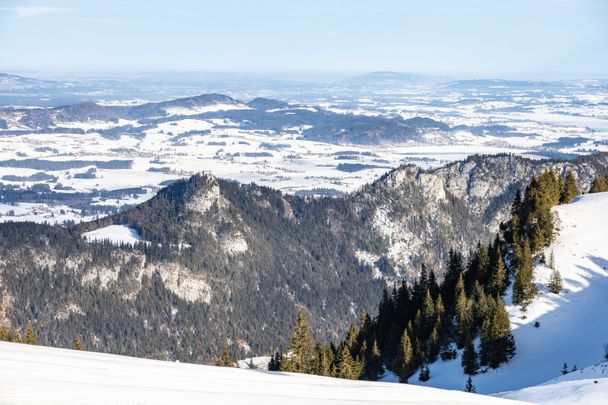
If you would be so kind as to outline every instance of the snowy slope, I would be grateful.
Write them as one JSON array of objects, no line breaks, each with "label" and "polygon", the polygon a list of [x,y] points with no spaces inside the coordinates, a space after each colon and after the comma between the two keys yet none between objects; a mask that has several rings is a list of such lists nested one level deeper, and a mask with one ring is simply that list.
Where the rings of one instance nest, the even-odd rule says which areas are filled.
[{"label": "snowy slope", "polygon": [[492,397],[470,394],[460,391],[451,391],[397,384],[341,380],[323,377],[174,363],[95,353],[0,342],[0,404],[206,404],[236,404],[243,403],[271,405],[288,403],[292,405],[303,404],[419,404],[423,405],[440,404],[471,404],[506,405],[519,403]]},{"label": "snowy slope", "polygon": [[92,242],[97,242],[108,241],[114,244],[129,244],[134,245],[142,240],[140,235],[136,230],[125,225],[111,225],[106,227],[100,228],[93,231],[83,233],[82,236],[85,240]]},{"label": "snowy slope", "polygon": [[[508,365],[478,375],[473,378],[478,392],[489,393],[519,389],[539,384],[559,375],[565,361],[571,367],[576,364],[580,368],[598,363],[603,357],[602,345],[608,341],[608,245],[608,192],[581,196],[571,204],[555,207],[558,220],[559,234],[554,244],[547,249],[547,258],[553,249],[557,268],[564,279],[564,291],[559,295],[548,293],[546,286],[550,269],[539,265],[535,271],[541,296],[529,307],[527,319],[522,319],[520,311],[510,306],[509,311],[518,352]],[[467,380],[461,369],[460,356],[456,361],[444,362],[440,361],[430,365],[431,378],[426,385],[457,390]],[[537,321],[541,325],[537,328],[533,325]],[[419,383],[414,376],[411,383]]]},{"label": "snowy slope", "polygon": [[568,405],[572,404],[583,405],[593,405],[606,403],[608,400],[608,363],[600,363],[600,364],[575,371],[546,382],[541,385],[514,391],[497,394],[500,397],[528,401],[539,404],[556,405]]}]

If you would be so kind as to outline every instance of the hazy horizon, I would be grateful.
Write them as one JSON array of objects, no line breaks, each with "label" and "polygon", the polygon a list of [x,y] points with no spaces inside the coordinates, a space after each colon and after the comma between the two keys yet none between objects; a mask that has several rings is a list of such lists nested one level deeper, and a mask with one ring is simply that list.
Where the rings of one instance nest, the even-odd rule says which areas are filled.
[{"label": "hazy horizon", "polygon": [[212,73],[305,75],[354,75],[377,71],[392,71],[462,79],[492,78],[538,80],[563,80],[587,78],[608,78],[608,2],[597,0],[554,0],[490,2],[476,0],[423,2],[382,0],[375,2],[334,0],[330,1],[285,2],[266,0],[253,3],[231,0],[216,2],[181,0],[170,3],[114,0],[82,2],[75,0],[0,0],[0,39],[3,49],[0,59],[0,71],[19,73],[23,72],[121,74]]}]

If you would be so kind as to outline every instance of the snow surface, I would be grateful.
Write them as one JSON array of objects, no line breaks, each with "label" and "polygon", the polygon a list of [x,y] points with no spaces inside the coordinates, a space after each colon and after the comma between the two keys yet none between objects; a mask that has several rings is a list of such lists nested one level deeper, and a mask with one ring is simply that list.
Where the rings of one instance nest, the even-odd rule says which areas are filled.
[{"label": "snow surface", "polygon": [[128,244],[133,245],[143,240],[136,230],[125,225],[111,225],[106,227],[100,228],[93,231],[83,233],[81,237],[90,242],[97,242],[108,241],[114,244],[120,245],[121,244]]},{"label": "snow surface", "polygon": [[568,405],[572,404],[583,405],[591,405],[604,404],[608,402],[608,363],[600,363],[600,364],[575,371],[546,382],[537,386],[526,388],[516,391],[507,392],[496,395],[503,398],[522,400],[540,404],[555,405]]},{"label": "snow surface", "polygon": [[286,373],[278,373],[167,362],[96,353],[10,343],[0,341],[0,404],[114,404],[235,404],[242,403],[271,405],[276,404],[383,404],[424,405],[441,404],[468,405],[483,404],[494,405],[523,404],[503,399],[466,393],[462,391],[451,391],[401,384],[342,380],[324,377]]},{"label": "snow surface", "polygon": [[[564,281],[564,291],[558,295],[549,293],[546,287],[550,270],[542,265],[536,266],[535,275],[540,294],[534,303],[530,305],[525,320],[517,307],[508,306],[511,322],[516,343],[516,354],[509,364],[474,376],[473,380],[478,392],[489,393],[514,390],[539,384],[559,375],[565,361],[569,366],[586,367],[597,363],[603,359],[603,344],[608,342],[608,267],[608,240],[605,233],[608,228],[608,192],[579,196],[575,202],[553,208],[558,218],[559,235],[553,245],[546,249],[547,259],[552,250],[555,256],[556,267],[560,272]],[[460,355],[457,360],[445,362],[439,361],[430,365],[431,378],[425,385],[453,389],[461,387],[466,380],[461,367]],[[409,380],[415,384],[421,384],[415,376]],[[507,296],[505,301],[508,305],[511,298]],[[535,327],[535,322],[539,322],[539,328]],[[606,394],[604,403],[608,403]]]}]

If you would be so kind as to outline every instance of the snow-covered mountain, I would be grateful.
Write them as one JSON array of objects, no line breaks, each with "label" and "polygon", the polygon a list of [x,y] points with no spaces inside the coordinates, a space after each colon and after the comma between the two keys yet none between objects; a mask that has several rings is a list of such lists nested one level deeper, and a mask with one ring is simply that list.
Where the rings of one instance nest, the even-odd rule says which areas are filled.
[{"label": "snow-covered mountain", "polygon": [[[564,290],[558,295],[548,292],[547,286],[550,270],[543,265],[538,265],[534,271],[540,295],[529,308],[525,319],[518,308],[510,306],[510,317],[517,348],[516,354],[509,364],[479,374],[473,377],[478,392],[493,393],[500,391],[515,390],[536,385],[560,375],[564,363],[568,363],[569,369],[593,366],[604,359],[603,345],[608,342],[608,326],[606,310],[608,303],[608,249],[606,234],[608,227],[608,192],[580,196],[573,203],[555,207],[554,211],[558,219],[558,236],[553,244],[546,249],[546,257],[554,252],[556,267],[564,280]],[[458,360],[446,362],[439,361],[431,365],[431,378],[425,385],[451,389],[458,389],[467,378],[462,371],[459,355]],[[551,384],[567,380],[568,374]],[[525,396],[513,396],[513,398],[529,398]],[[535,390],[524,392],[528,393],[539,392]],[[553,403],[548,396],[547,403]],[[608,384],[608,380],[604,380],[603,384]]]},{"label": "snow-covered mountain", "polygon": [[95,353],[0,342],[0,403],[9,405],[26,404],[164,404],[237,404],[242,403],[271,405],[288,403],[292,405],[338,404],[465,405],[516,405],[525,403],[456,391],[452,391],[398,384],[344,380],[300,374],[278,373],[166,362]]}]

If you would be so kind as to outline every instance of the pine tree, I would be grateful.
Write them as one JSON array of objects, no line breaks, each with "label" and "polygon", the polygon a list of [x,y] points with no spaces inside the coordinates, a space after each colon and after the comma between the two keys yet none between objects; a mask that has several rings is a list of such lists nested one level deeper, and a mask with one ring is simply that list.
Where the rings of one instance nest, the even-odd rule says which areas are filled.
[{"label": "pine tree", "polygon": [[566,362],[563,365],[562,371],[562,375],[566,375],[568,372],[568,366]]},{"label": "pine tree", "polygon": [[371,348],[367,351],[364,366],[365,372],[365,376],[370,380],[376,380],[383,372],[383,368],[381,354],[379,347],[376,340],[374,340]]},{"label": "pine tree", "polygon": [[314,358],[314,349],[312,336],[305,313],[301,308],[298,312],[298,316],[296,324],[294,328],[293,334],[290,340],[290,344],[287,350],[287,356],[282,362],[281,367],[281,371],[286,371],[302,373],[313,373],[312,365]]},{"label": "pine tree", "polygon": [[473,343],[470,338],[465,346],[465,348],[462,357],[461,365],[462,365],[464,373],[470,376],[476,374],[478,369],[478,363],[477,354]]},{"label": "pine tree", "polygon": [[549,291],[552,293],[557,294],[561,293],[561,292],[563,288],[563,281],[560,273],[557,269],[553,269],[551,273],[548,285]]},{"label": "pine tree", "polygon": [[12,334],[11,339],[10,341],[14,343],[23,343],[22,338],[18,330],[15,330]]},{"label": "pine tree", "polygon": [[339,378],[348,379],[357,379],[360,377],[362,369],[362,363],[357,359],[353,359],[353,358],[347,345],[344,344],[340,349],[336,358],[335,369],[335,377]]},{"label": "pine tree", "polygon": [[268,365],[268,371],[279,371],[282,358],[282,355],[277,351],[271,358],[271,359]]},{"label": "pine tree", "polygon": [[427,364],[423,364],[421,368],[420,369],[419,375],[418,377],[419,381],[424,382],[428,381],[430,378],[430,370]]},{"label": "pine tree", "polygon": [[521,256],[517,261],[517,270],[516,279],[513,288],[513,302],[517,305],[521,306],[522,312],[526,312],[528,306],[534,299],[537,293],[537,289],[533,279],[533,275],[534,265],[528,240],[525,238],[523,245]]},{"label": "pine tree", "polygon": [[494,249],[496,250],[493,261],[491,265],[492,273],[489,284],[489,292],[494,295],[503,295],[507,287],[508,283],[508,276],[506,267],[499,247],[498,246]]},{"label": "pine tree", "polygon": [[74,350],[83,350],[83,348],[81,340],[79,336],[76,336],[73,341],[73,345],[72,345]]},{"label": "pine tree", "polygon": [[28,325],[26,329],[25,334],[24,343],[32,345],[36,345],[37,343],[37,338],[31,326],[32,325]]},{"label": "pine tree", "polygon": [[455,305],[457,324],[457,338],[456,342],[458,348],[462,348],[466,342],[467,339],[470,335],[470,314],[468,311],[468,301],[465,293],[463,276],[461,272],[456,285],[455,296],[456,298]]},{"label": "pine tree", "polygon": [[577,186],[572,172],[568,172],[566,179],[563,186],[560,198],[560,204],[567,204],[572,202],[574,198],[580,194],[580,192]]},{"label": "pine tree", "polygon": [[224,340],[221,353],[219,358],[216,362],[216,366],[228,367],[232,367],[234,366],[234,362],[230,354],[228,342],[225,338]]},{"label": "pine tree", "polygon": [[515,352],[515,342],[511,330],[509,318],[501,298],[498,298],[492,312],[492,316],[484,321],[481,332],[481,339],[480,362],[483,365],[488,365],[492,368],[496,368],[504,362],[508,362],[513,356]]},{"label": "pine tree", "polygon": [[0,328],[0,341],[10,341],[10,333],[7,327],[3,326],[1,327]]},{"label": "pine tree", "polygon": [[474,384],[473,383],[471,375],[469,375],[466,382],[465,391],[470,393],[474,393],[476,392],[476,388]]},{"label": "pine tree", "polygon": [[397,368],[399,372],[400,382],[406,383],[414,370],[414,359],[413,346],[410,337],[406,328],[403,333],[400,343],[400,354]]}]

